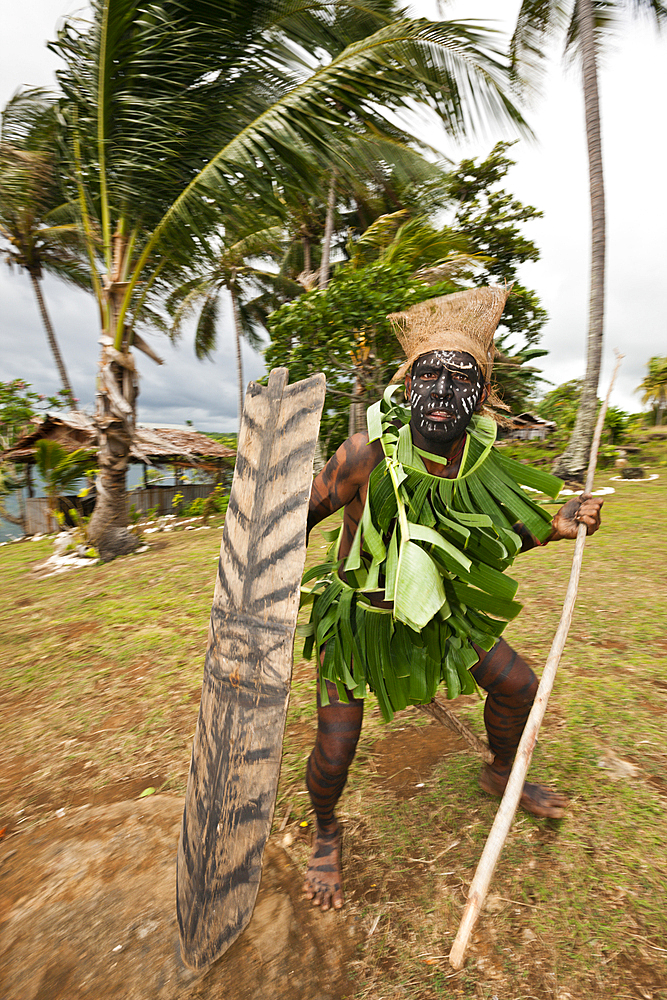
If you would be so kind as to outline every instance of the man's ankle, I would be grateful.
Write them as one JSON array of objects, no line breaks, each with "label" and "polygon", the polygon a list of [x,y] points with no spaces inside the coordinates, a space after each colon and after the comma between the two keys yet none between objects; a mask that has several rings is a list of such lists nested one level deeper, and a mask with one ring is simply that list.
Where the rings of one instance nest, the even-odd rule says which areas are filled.
[{"label": "man's ankle", "polygon": [[318,819],[316,822],[317,833],[325,839],[330,839],[336,836],[339,831],[339,826],[338,821],[335,819],[323,825]]},{"label": "man's ankle", "polygon": [[488,765],[489,769],[498,774],[506,777],[510,772],[513,764],[513,758],[509,759],[500,758],[496,756],[493,762]]}]

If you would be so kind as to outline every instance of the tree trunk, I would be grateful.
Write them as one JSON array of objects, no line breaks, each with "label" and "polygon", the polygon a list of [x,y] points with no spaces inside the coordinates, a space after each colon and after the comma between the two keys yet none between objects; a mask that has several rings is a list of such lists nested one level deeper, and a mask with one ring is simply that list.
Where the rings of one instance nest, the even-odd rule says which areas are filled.
[{"label": "tree trunk", "polygon": [[72,411],[77,409],[74,400],[74,396],[67,373],[57,342],[53,328],[46,308],[41,289],[40,279],[30,270],[30,276],[48,341],[55,360],[62,386],[67,395]]},{"label": "tree trunk", "polygon": [[236,283],[236,272],[233,268],[230,284],[230,291],[232,303],[235,339],[237,370],[238,400],[238,410],[239,432],[240,432],[244,403],[244,383],[243,368],[241,348],[241,326],[238,305],[238,299]]},{"label": "tree trunk", "polygon": [[312,266],[311,259],[311,250],[310,239],[307,234],[302,234],[303,260],[303,271],[309,274],[311,273]]},{"label": "tree trunk", "polygon": [[597,394],[600,372],[603,340],[605,279],[605,208],[600,121],[593,12],[591,0],[578,0],[578,21],[582,60],[584,98],[589,167],[592,228],[591,239],[591,274],[586,368],[581,399],[571,438],[565,451],[554,464],[554,473],[565,478],[580,478],[587,466],[597,409]]},{"label": "tree trunk", "polygon": [[329,280],[331,243],[332,243],[334,223],[337,170],[338,169],[334,168],[331,175],[327,206],[327,210],[319,276],[319,290],[326,290]]},{"label": "tree trunk", "polygon": [[365,409],[363,397],[363,387],[361,381],[357,378],[354,389],[354,394],[351,400],[350,404],[348,420],[348,437],[365,429]]},{"label": "tree trunk", "polygon": [[95,421],[98,433],[98,461],[99,471],[96,482],[96,503],[88,528],[88,538],[105,562],[134,550],[139,544],[139,539],[127,528],[126,477],[135,425],[135,400],[138,393],[135,370],[129,367],[133,358],[129,352],[123,355],[122,365],[115,360],[108,345],[103,345],[98,380],[97,408]]},{"label": "tree trunk", "polygon": [[127,528],[128,516],[126,496],[126,475],[135,428],[136,398],[138,394],[138,379],[132,355],[124,337],[121,351],[114,348],[114,336],[126,283],[120,280],[123,273],[122,260],[125,244],[123,237],[116,233],[111,281],[105,278],[105,295],[108,308],[107,326],[101,338],[102,347],[97,386],[97,405],[95,421],[98,435],[98,459],[99,473],[96,481],[97,497],[95,506],[88,528],[88,538],[105,562],[135,550],[140,545],[140,539]]}]

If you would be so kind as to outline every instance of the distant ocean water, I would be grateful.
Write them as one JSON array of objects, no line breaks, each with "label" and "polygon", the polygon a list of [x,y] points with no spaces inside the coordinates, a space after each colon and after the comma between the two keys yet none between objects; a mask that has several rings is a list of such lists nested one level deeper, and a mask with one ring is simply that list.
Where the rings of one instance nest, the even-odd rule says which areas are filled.
[{"label": "distant ocean water", "polygon": [[[127,487],[128,491],[141,486],[143,482],[143,465],[134,462],[129,468],[127,474]],[[16,538],[22,537],[23,533],[21,528],[6,521],[0,517],[0,543]],[[17,494],[6,497],[5,506],[9,513],[17,515],[19,511],[19,504]],[[36,496],[43,496],[45,492],[44,484],[36,470],[33,470],[33,480]],[[163,481],[170,485],[173,483],[173,472],[165,468]]]},{"label": "distant ocean water", "polygon": [[[20,527],[0,518],[0,543],[23,536],[23,532]],[[9,513],[17,515],[19,510],[17,496],[10,496],[6,498],[5,505]]]}]

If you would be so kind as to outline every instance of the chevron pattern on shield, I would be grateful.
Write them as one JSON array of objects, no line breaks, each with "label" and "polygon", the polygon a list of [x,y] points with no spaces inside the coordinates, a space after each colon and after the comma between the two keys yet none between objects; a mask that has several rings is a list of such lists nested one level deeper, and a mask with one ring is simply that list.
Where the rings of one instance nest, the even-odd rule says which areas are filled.
[{"label": "chevron pattern on shield", "polygon": [[288,386],[286,368],[272,371],[267,388],[251,383],[246,394],[235,472],[225,521],[211,619],[199,717],[196,729],[177,861],[177,909],[183,959],[191,968],[204,969],[230,946],[249,922],[259,887],[263,852],[273,817],[291,675],[293,642],[305,554],[305,530],[313,460],[325,390],[323,374]]}]

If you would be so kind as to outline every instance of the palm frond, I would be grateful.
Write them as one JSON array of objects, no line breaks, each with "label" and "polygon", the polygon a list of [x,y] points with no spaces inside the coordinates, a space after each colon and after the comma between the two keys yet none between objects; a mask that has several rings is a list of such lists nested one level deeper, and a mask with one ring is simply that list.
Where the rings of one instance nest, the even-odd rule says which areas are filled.
[{"label": "palm frond", "polygon": [[197,276],[179,284],[172,288],[164,303],[166,310],[172,321],[169,333],[172,343],[176,343],[181,339],[183,322],[191,315],[200,300],[207,295],[210,288],[210,281],[207,277]]},{"label": "palm frond", "polygon": [[273,253],[278,254],[283,250],[285,242],[284,229],[278,225],[271,225],[248,232],[238,238],[232,244],[226,243],[220,258],[222,266],[243,266],[246,260],[251,257],[258,257]]},{"label": "palm frond", "polygon": [[[192,76],[181,73],[179,60],[167,83],[158,81],[143,94],[143,85],[128,92],[136,80],[144,80],[154,55],[153,50],[135,24],[136,41],[129,56],[127,39],[121,32],[106,40],[105,52],[114,66],[114,111],[100,111],[110,130],[106,134],[107,173],[115,178],[114,200],[136,207],[140,219],[155,200],[146,194],[158,190],[165,212],[144,249],[141,268],[160,243],[186,252],[201,248],[201,241],[215,220],[217,205],[237,204],[245,184],[252,194],[279,210],[273,185],[276,180],[285,183],[288,171],[295,183],[309,186],[319,149],[337,152],[342,165],[349,165],[358,136],[353,120],[391,123],[387,116],[378,116],[377,100],[394,109],[406,108],[413,99],[432,106],[452,133],[473,131],[492,117],[521,124],[522,119],[503,91],[505,68],[492,46],[494,33],[467,25],[403,20],[347,47],[341,54],[250,120],[235,118],[235,133],[184,186],[188,173],[202,157],[180,140],[170,149],[168,139],[162,140],[164,107],[174,105],[173,87],[191,87],[179,96],[178,120],[170,123],[169,136],[191,134],[204,97],[209,116],[215,87],[201,83],[193,95]],[[76,68],[90,59],[96,40],[69,27],[62,32],[56,49],[69,60],[68,72],[60,77],[70,99],[77,104],[80,130],[94,117],[93,87]],[[201,122],[209,148],[209,136],[224,137],[221,116],[214,122]],[[159,35],[163,55],[179,53],[177,41],[172,51]],[[121,23],[129,4],[118,0]],[[346,146],[340,142],[345,128],[350,136]],[[260,109],[256,101],[249,113]]]},{"label": "palm frond", "polygon": [[49,439],[43,439],[37,442],[35,458],[39,473],[46,483],[51,496],[57,495],[70,488],[83,477],[94,463],[94,452],[86,449],[78,449],[72,452],[68,452],[56,441]]},{"label": "palm frond", "polygon": [[237,308],[241,331],[244,338],[252,348],[259,351],[265,346],[265,342],[259,331],[261,327],[265,328],[264,317],[256,307],[253,302],[241,301],[237,301]]},{"label": "palm frond", "polygon": [[510,42],[509,55],[512,75],[515,80],[525,86],[538,86],[543,72],[549,43],[560,37],[567,27],[571,16],[571,3],[566,0],[522,0],[514,32]]},{"label": "palm frond", "polygon": [[195,333],[195,354],[199,360],[210,359],[212,353],[216,346],[219,296],[217,287],[211,291],[207,296],[202,307]]},{"label": "palm frond", "polygon": [[19,149],[32,148],[37,150],[43,149],[50,144],[53,132],[56,95],[44,88],[23,88],[15,93],[5,106],[2,112],[0,128],[0,143]]},{"label": "palm frond", "polygon": [[83,245],[75,207],[67,200],[61,168],[57,118],[53,96],[42,90],[23,90],[14,95],[3,110],[0,149],[0,223],[2,236],[11,246],[9,253],[17,264],[39,277],[45,269],[82,287],[90,287],[90,280],[82,261]]},{"label": "palm frond", "polygon": [[375,258],[391,244],[408,213],[404,208],[396,212],[381,215],[367,228],[356,241],[348,240],[348,250],[353,266],[362,266]]}]

